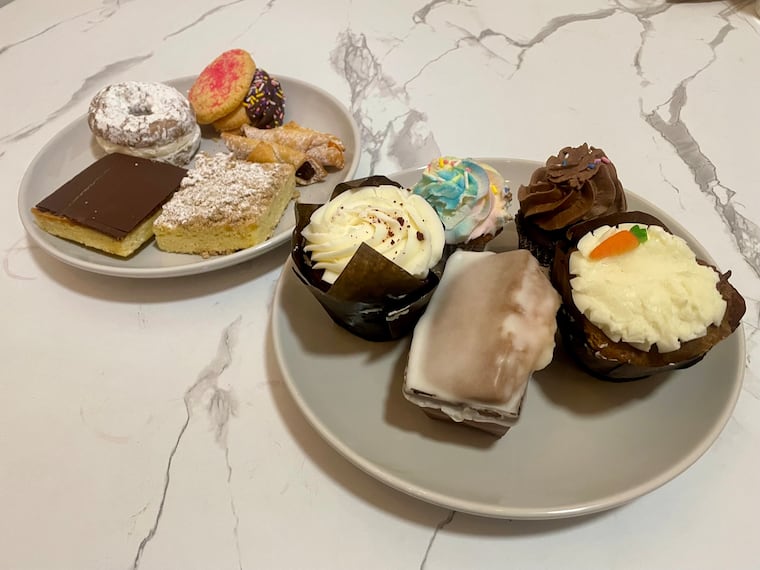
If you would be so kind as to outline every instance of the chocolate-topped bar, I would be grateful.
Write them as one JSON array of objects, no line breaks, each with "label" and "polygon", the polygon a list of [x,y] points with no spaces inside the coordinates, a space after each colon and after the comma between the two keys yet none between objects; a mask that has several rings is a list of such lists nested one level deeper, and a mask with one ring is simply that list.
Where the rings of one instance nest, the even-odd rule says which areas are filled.
[{"label": "chocolate-topped bar", "polygon": [[160,212],[161,207],[179,187],[181,181],[186,173],[185,169],[169,164],[116,153],[105,156],[85,169],[37,204],[32,211],[39,226],[48,233],[126,258],[153,236],[153,222]]}]

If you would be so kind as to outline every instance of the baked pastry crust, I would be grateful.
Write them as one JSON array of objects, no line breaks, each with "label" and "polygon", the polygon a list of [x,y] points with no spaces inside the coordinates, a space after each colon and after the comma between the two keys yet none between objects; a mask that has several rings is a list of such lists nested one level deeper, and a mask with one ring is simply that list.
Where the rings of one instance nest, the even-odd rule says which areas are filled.
[{"label": "baked pastry crust", "polygon": [[302,151],[308,156],[318,161],[322,166],[343,169],[345,162],[344,152],[345,146],[341,139],[335,135],[311,129],[300,125],[293,120],[280,127],[269,129],[259,129],[249,125],[242,126],[242,133],[248,138],[286,146]]},{"label": "baked pastry crust", "polygon": [[573,302],[570,281],[573,276],[569,272],[569,258],[580,238],[597,227],[604,225],[614,226],[625,222],[659,226],[672,233],[658,218],[643,212],[633,211],[609,215],[572,226],[568,232],[568,243],[566,247],[557,246],[551,272],[551,280],[562,298],[562,305],[558,313],[558,325],[565,348],[583,368],[593,375],[605,380],[622,381],[639,379],[664,371],[686,368],[698,363],[712,347],[732,333],[739,325],[746,308],[744,300],[737,290],[729,283],[730,271],[722,273],[714,266],[703,260],[696,260],[701,264],[712,268],[720,276],[716,286],[727,305],[721,325],[710,325],[705,336],[682,343],[680,349],[660,354],[654,346],[648,351],[642,351],[624,342],[614,342],[580,312]]},{"label": "baked pastry crust", "polygon": [[308,156],[299,149],[272,142],[252,139],[226,132],[222,132],[221,136],[227,147],[239,159],[257,163],[280,163],[289,164],[294,167],[297,185],[306,185],[324,180],[327,176],[327,172],[318,161]]},{"label": "baked pastry crust", "polygon": [[295,193],[294,168],[287,164],[260,164],[241,161],[222,153],[212,156],[201,154],[197,157],[195,166],[181,183],[181,188],[164,207],[153,225],[158,247],[165,251],[206,256],[224,254],[247,248],[262,242],[270,236]]}]

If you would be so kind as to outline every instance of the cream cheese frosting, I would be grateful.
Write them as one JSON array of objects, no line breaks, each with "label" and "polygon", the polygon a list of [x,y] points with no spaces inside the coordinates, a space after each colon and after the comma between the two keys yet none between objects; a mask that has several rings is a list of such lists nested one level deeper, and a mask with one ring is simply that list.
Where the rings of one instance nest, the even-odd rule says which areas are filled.
[{"label": "cream cheese frosting", "polygon": [[454,244],[467,242],[485,235],[495,235],[510,218],[507,209],[509,196],[504,178],[492,166],[469,159],[461,159],[447,156],[431,161],[424,170],[421,180],[412,188],[412,192],[425,198],[433,207],[440,217],[445,227],[446,244]]},{"label": "cream cheese frosting", "polygon": [[309,223],[301,232],[307,243],[304,249],[309,252],[315,269],[324,269],[323,280],[333,284],[361,244],[365,243],[416,277],[425,278],[429,270],[441,260],[444,243],[444,232],[442,224],[435,211],[422,197],[412,194],[407,190],[389,185],[346,190],[313,212]]},{"label": "cream cheese frosting", "polygon": [[581,313],[615,342],[623,341],[643,351],[648,351],[655,345],[660,353],[678,350],[682,343],[705,335],[708,326],[721,324],[727,305],[716,287],[720,275],[711,268],[697,263],[695,254],[682,238],[669,233],[659,226],[638,224],[647,232],[647,239],[632,251],[595,260],[588,256],[601,242],[618,232],[631,229],[635,224],[625,223],[614,227],[602,226],[582,237],[570,257],[569,266],[573,302]]}]

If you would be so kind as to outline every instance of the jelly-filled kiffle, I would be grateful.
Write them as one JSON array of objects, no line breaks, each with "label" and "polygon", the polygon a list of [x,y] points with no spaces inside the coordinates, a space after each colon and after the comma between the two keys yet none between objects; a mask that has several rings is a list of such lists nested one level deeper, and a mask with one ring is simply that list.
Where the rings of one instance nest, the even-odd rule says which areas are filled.
[{"label": "jelly-filled kiffle", "polygon": [[292,239],[293,270],[336,323],[356,335],[367,340],[380,341],[398,339],[410,332],[425,309],[439,281],[443,265],[443,227],[432,208],[421,198],[413,195],[396,182],[382,176],[373,176],[339,184],[326,204],[296,204],[296,224]]},{"label": "jelly-filled kiffle", "polygon": [[584,144],[578,147],[564,147],[554,156],[549,157],[544,166],[537,169],[532,175],[528,185],[522,185],[518,191],[519,209],[515,219],[520,247],[531,251],[543,266],[550,267],[557,244],[565,239],[566,230],[576,223],[627,210],[626,196],[614,165],[603,150]]},{"label": "jelly-filled kiffle", "polygon": [[563,299],[558,316],[558,323],[564,347],[586,371],[603,380],[624,381],[644,378],[661,372],[689,367],[697,363],[717,344],[735,331],[745,311],[745,300],[729,282],[730,272],[723,273],[705,261],[698,259],[685,240],[675,235],[656,217],[643,212],[635,211],[605,216],[573,226],[568,232],[568,244],[557,247],[551,271],[552,282]]}]

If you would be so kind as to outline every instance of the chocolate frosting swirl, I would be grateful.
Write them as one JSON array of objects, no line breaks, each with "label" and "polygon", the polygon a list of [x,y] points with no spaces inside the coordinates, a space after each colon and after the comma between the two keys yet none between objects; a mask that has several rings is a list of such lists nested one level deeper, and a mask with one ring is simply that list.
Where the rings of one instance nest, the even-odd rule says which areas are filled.
[{"label": "chocolate frosting swirl", "polygon": [[529,185],[520,187],[518,191],[521,212],[525,219],[547,231],[559,230],[577,222],[626,210],[626,198],[615,168],[602,149],[588,146],[585,142],[581,147],[566,147],[560,150],[557,156],[552,156],[546,161],[546,165],[533,172]]}]

